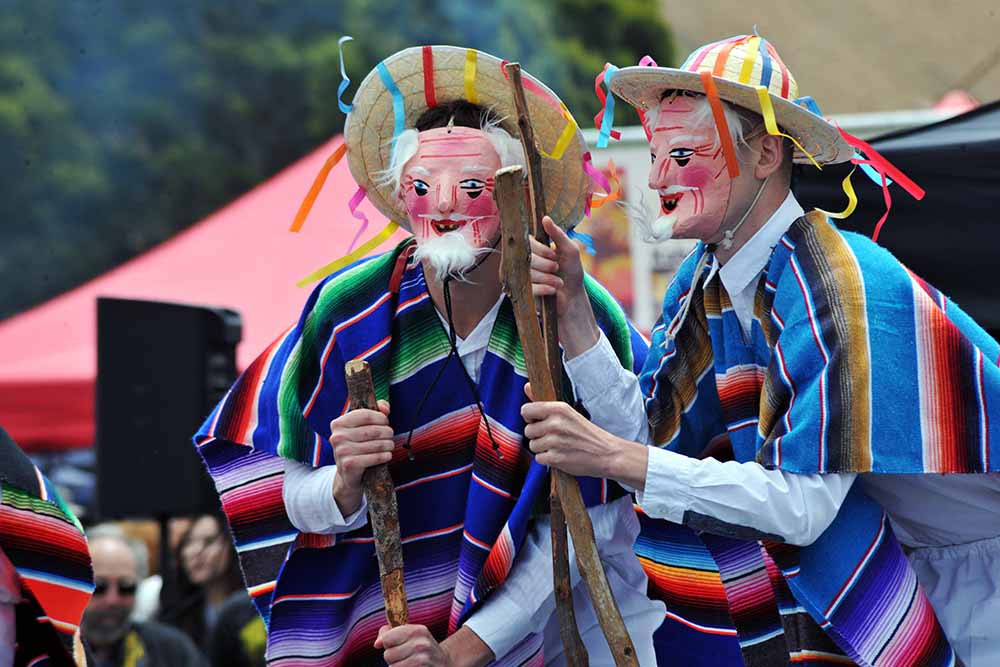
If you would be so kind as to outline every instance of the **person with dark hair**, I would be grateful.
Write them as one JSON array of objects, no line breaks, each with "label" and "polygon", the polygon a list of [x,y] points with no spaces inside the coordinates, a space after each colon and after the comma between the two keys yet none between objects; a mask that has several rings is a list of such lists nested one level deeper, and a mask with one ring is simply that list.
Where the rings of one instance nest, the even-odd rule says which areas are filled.
[{"label": "person with dark hair", "polygon": [[[851,160],[920,197],[922,191],[869,146],[823,118],[767,40],[753,33],[701,46],[678,69],[643,65],[610,72],[610,90],[639,109],[650,141],[649,187],[659,196],[659,211],[640,222],[651,239],[686,238],[700,241],[678,271],[664,298],[646,366],[637,378],[606,360],[603,375],[608,390],[624,396],[616,419],[586,421],[565,404],[545,402],[525,406],[526,432],[538,460],[577,475],[606,475],[636,490],[643,528],[637,551],[650,572],[651,594],[669,602],[669,621],[656,633],[657,652],[664,663],[680,658],[685,665],[855,664],[870,667],[992,666],[1000,664],[1000,467],[994,444],[1000,439],[1000,345],[956,304],[913,273],[872,239],[838,229],[830,218],[845,217],[857,202],[848,177],[844,186],[850,202],[846,212],[804,211],[789,188],[794,163],[829,164]],[[577,249],[553,228],[556,250],[537,246],[533,263],[540,275],[535,288],[572,299],[583,287],[566,275],[579,261]],[[609,360],[605,343],[580,323],[581,340],[561,342]]]},{"label": "person with dark hair", "polygon": [[[510,301],[502,294],[499,270],[499,214],[493,195],[495,173],[502,167],[524,163],[511,93],[498,58],[470,49],[431,45],[403,50],[380,63],[359,86],[345,129],[347,157],[360,190],[385,216],[414,234],[389,252],[358,263],[327,279],[312,293],[299,321],[248,368],[196,435],[196,444],[215,480],[238,545],[248,588],[268,622],[267,659],[277,664],[300,661],[318,665],[537,665],[560,662],[562,647],[555,619],[549,521],[535,510],[547,499],[548,470],[534,462],[522,435],[526,374]],[[626,491],[601,479],[580,479],[608,579],[643,665],[653,663],[651,633],[663,620],[663,605],[646,598],[646,578],[632,551],[639,525]],[[569,229],[582,219],[591,195],[586,149],[575,122],[555,95],[527,73],[523,79],[542,160],[547,207],[554,224]],[[365,469],[387,463],[396,487],[410,623],[389,629],[361,481]],[[581,299],[562,308],[584,309],[610,341],[619,364],[633,372],[643,362],[645,345],[613,298],[591,278],[580,276],[586,287]],[[614,664],[572,557],[575,614],[594,666]],[[380,409],[348,411],[344,364],[353,358],[369,362]]]},{"label": "person with dark hair", "polygon": [[4,429],[0,428],[0,666],[45,664],[59,667],[86,664],[84,647],[80,640],[80,620],[94,587],[91,560],[81,525],[51,483],[21,450]]},{"label": "person with dark hair", "polygon": [[118,525],[104,524],[90,529],[87,534],[93,560],[95,583],[94,594],[83,615],[82,624],[83,635],[93,654],[92,667],[207,667],[207,662],[190,638],[175,628],[156,622],[134,622],[129,619],[135,603],[135,594],[140,580],[148,568],[148,556],[144,544],[128,537]]},{"label": "person with dark hair", "polygon": [[161,591],[158,620],[178,628],[204,650],[208,648],[208,640],[223,603],[236,591],[242,592],[242,578],[225,519],[216,514],[205,514],[195,518],[180,539],[171,572],[166,573]]}]

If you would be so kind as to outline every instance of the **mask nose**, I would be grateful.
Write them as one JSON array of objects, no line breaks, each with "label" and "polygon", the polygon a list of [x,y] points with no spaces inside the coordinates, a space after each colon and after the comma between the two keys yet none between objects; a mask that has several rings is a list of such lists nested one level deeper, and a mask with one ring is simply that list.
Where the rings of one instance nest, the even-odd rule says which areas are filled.
[{"label": "mask nose", "polygon": [[651,165],[649,175],[648,187],[653,190],[658,190],[666,185],[665,181],[669,168],[669,156],[662,158],[656,158]]},{"label": "mask nose", "polygon": [[438,191],[437,209],[439,213],[444,214],[452,212],[455,208],[457,184],[449,180],[445,180],[440,183]]}]

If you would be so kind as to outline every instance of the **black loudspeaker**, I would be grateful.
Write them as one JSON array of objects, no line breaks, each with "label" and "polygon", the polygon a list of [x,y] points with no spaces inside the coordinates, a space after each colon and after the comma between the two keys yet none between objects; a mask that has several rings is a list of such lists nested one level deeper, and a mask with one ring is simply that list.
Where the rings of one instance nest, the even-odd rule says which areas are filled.
[{"label": "black loudspeaker", "polygon": [[98,366],[96,396],[98,514],[104,518],[168,517],[215,511],[220,506],[214,487],[192,442],[193,434],[236,378],[236,346],[243,332],[239,313],[225,309],[136,300],[98,298]]}]

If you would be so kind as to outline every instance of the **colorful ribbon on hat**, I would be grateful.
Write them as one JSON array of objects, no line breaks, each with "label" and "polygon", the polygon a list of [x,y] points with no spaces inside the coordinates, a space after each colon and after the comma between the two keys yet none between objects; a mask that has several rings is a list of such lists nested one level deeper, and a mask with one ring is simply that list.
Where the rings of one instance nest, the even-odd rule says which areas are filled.
[{"label": "colorful ribbon on hat", "polygon": [[564,119],[567,121],[561,134],[555,145],[551,154],[539,147],[539,153],[545,157],[556,161],[561,160],[565,152],[576,135],[578,127],[574,118],[565,105],[560,105]]},{"label": "colorful ribbon on hat", "polygon": [[294,232],[300,231],[329,175],[331,171],[343,158],[346,153],[346,143],[341,143],[334,152],[326,161],[315,178],[305,198],[301,204],[290,228],[289,231]]},{"label": "colorful ribbon on hat", "polygon": [[601,196],[594,193],[587,208],[599,208],[607,204],[620,199],[621,185],[617,170],[613,160],[608,160],[607,167],[610,177],[606,177],[602,170],[598,169],[592,164],[589,152],[584,155],[583,166],[584,170],[595,184],[604,190],[605,195]]},{"label": "colorful ribbon on hat", "polygon": [[587,253],[590,255],[596,255],[596,250],[593,237],[592,235],[576,231],[575,229],[571,229],[566,232],[570,239],[577,241],[583,244]]},{"label": "colorful ribbon on hat", "polygon": [[304,287],[312,283],[323,279],[353,264],[367,255],[387,240],[399,229],[399,224],[391,220],[380,232],[354,251],[329,264],[314,271],[296,283],[298,287]]},{"label": "colorful ribbon on hat", "polygon": [[[620,139],[620,132],[613,130],[615,100],[610,88],[611,79],[618,68],[610,63],[606,63],[603,70],[595,78],[595,92],[603,108],[594,117],[595,126],[599,129],[597,148],[604,148],[608,146],[609,138]],[[606,94],[601,87],[602,83],[608,89]]]},{"label": "colorful ribbon on hat", "polygon": [[844,210],[840,212],[832,212],[817,208],[817,210],[829,217],[837,219],[844,219],[850,216],[856,209],[858,202],[858,198],[851,182],[851,178],[856,170],[855,166],[842,181],[842,188],[848,198],[848,203]]},{"label": "colorful ribbon on hat", "polygon": [[369,225],[369,221],[366,215],[357,209],[366,196],[366,190],[360,185],[348,203],[348,208],[352,216],[359,220],[361,224],[353,239],[348,249],[348,253],[352,252],[357,242]]},{"label": "colorful ribbon on hat", "polygon": [[[851,162],[862,166],[869,165],[879,176],[879,182],[881,186],[886,207],[885,212],[876,224],[872,239],[876,241],[891,209],[892,199],[889,190],[889,177],[891,176],[894,181],[916,200],[922,200],[925,195],[925,191],[867,143],[838,127],[839,132],[844,140],[855,149],[856,153]],[[866,160],[859,159],[858,152],[862,153]]]},{"label": "colorful ribbon on hat", "polygon": [[809,152],[791,135],[781,132],[778,127],[768,89],[762,86],[755,86],[755,88],[761,109],[761,114],[764,120],[766,129],[768,133],[774,136],[780,136],[789,139],[812,163],[817,169],[822,170],[821,166]]},{"label": "colorful ribbon on hat", "polygon": [[[646,112],[642,109],[636,108],[640,121],[648,142],[652,141],[652,130],[648,127],[646,119]],[[658,65],[654,59],[647,54],[638,61],[638,66],[658,67]]]},{"label": "colorful ribbon on hat", "polygon": [[353,104],[348,104],[343,101],[343,95],[350,84],[350,80],[347,75],[344,62],[344,44],[348,41],[352,41],[353,37],[345,35],[338,40],[338,48],[341,74],[342,80],[338,87],[337,98],[339,108],[342,113],[346,114],[350,113],[353,108]]},{"label": "colorful ribbon on hat", "polygon": [[383,84],[391,95],[393,104],[394,124],[393,136],[391,140],[390,159],[394,154],[397,138],[401,135],[405,128],[405,108],[403,96],[388,70],[384,62],[380,62],[376,67],[379,76]]},{"label": "colorful ribbon on hat", "polygon": [[722,146],[727,169],[731,178],[736,178],[739,174],[739,167],[728,124],[720,98],[711,72],[701,70],[699,74],[711,109]]},{"label": "colorful ribbon on hat", "polygon": [[464,87],[466,99],[473,104],[478,104],[478,95],[475,84],[477,72],[477,65],[478,53],[473,49],[467,49],[464,72]]}]

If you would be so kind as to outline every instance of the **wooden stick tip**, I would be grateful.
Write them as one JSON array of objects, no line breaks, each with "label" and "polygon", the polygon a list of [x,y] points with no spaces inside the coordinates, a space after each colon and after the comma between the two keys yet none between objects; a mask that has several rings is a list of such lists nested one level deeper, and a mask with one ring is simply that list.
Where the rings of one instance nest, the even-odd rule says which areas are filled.
[{"label": "wooden stick tip", "polygon": [[366,372],[369,366],[367,362],[363,360],[351,360],[345,363],[345,374],[352,375]]}]

